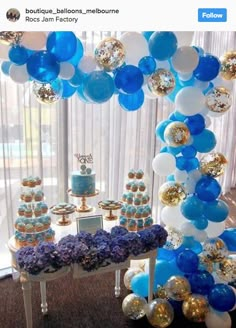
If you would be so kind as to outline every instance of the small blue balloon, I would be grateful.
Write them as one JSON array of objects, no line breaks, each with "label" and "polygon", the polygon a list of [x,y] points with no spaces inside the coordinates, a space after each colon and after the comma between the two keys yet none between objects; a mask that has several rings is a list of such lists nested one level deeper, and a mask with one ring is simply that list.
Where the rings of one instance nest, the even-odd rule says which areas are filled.
[{"label": "small blue balloon", "polygon": [[195,157],[197,153],[196,149],[192,146],[186,146],[182,147],[182,148],[181,152],[184,157],[188,159],[190,158],[194,158]]},{"label": "small blue balloon", "polygon": [[125,93],[130,94],[135,93],[139,90],[140,90],[143,84],[144,80],[143,75],[140,69],[137,67],[133,65],[127,65],[118,70],[116,75],[115,76],[115,84],[118,89]]},{"label": "small blue balloon", "polygon": [[220,284],[215,284],[208,294],[208,300],[210,305],[216,310],[222,312],[226,312],[230,310],[235,306],[236,298],[235,294],[232,288],[226,284],[222,284],[218,283]]},{"label": "small blue balloon", "polygon": [[154,282],[155,280],[155,285],[159,285],[163,286],[172,275],[174,275],[173,270],[173,268],[168,261],[162,260],[157,260],[155,268],[155,275]]},{"label": "small blue balloon", "polygon": [[189,172],[195,170],[199,168],[199,160],[195,157],[196,158],[191,158],[187,160],[186,167],[186,171]]},{"label": "small blue balloon", "polygon": [[209,203],[206,204],[204,212],[205,217],[209,220],[213,222],[220,222],[225,221],[228,216],[229,212],[229,207],[226,202],[225,202],[222,200],[216,200],[216,201]]},{"label": "small blue balloon", "polygon": [[113,78],[107,73],[103,71],[94,71],[88,75],[84,82],[84,92],[87,97],[93,101],[97,103],[102,103],[107,101],[112,97],[115,88]]},{"label": "small blue balloon", "polygon": [[217,199],[221,192],[221,187],[218,181],[212,177],[208,176],[203,176],[197,183],[195,189],[195,191],[199,199],[200,199],[207,202],[211,202]]},{"label": "small blue balloon", "polygon": [[146,39],[148,41],[153,33],[155,32],[153,31],[143,31],[142,33],[143,35]]},{"label": "small blue balloon", "polygon": [[72,58],[70,58],[68,62],[75,66],[76,68],[81,58],[83,57],[84,51],[82,43],[80,40],[80,39],[77,38],[76,50]]},{"label": "small blue balloon", "polygon": [[27,68],[28,74],[36,80],[40,82],[50,82],[56,79],[60,71],[60,66],[56,59],[56,57],[52,54],[46,51],[37,51],[39,52],[35,52],[32,56],[30,56],[27,62]]},{"label": "small blue balloon", "polygon": [[184,122],[187,126],[189,130],[192,135],[196,135],[202,132],[205,128],[205,121],[203,116],[199,114],[198,114],[186,118]]},{"label": "small blue balloon", "polygon": [[54,54],[57,60],[57,61],[61,62],[66,61],[70,59],[75,55],[77,47],[77,39],[74,33],[72,32],[67,31],[63,32],[54,32],[50,33],[47,39],[46,49],[52,54]]},{"label": "small blue balloon", "polygon": [[184,236],[182,244],[179,248],[175,250],[176,256],[183,251],[187,249],[189,249],[193,251],[194,253],[199,254],[202,252],[203,248],[200,242],[196,241],[193,236]]},{"label": "small blue balloon", "polygon": [[8,61],[4,61],[3,63],[2,61],[1,68],[2,72],[6,75],[8,76],[9,75],[9,71],[12,64],[12,62]]},{"label": "small blue balloon", "polygon": [[210,81],[217,77],[219,73],[221,64],[218,58],[212,55],[208,54],[203,54],[205,55],[200,56],[198,65],[194,71],[193,73],[196,78],[197,79],[201,81]]},{"label": "small blue balloon", "polygon": [[180,152],[181,154],[182,146],[177,147],[173,147],[169,146],[166,148],[168,148],[168,152],[175,156],[176,154],[177,156]]},{"label": "small blue balloon", "polygon": [[193,195],[189,195],[188,197],[181,202],[181,207],[180,207],[182,215],[189,220],[196,220],[203,215],[204,209],[204,204],[197,196]]},{"label": "small blue balloon", "polygon": [[118,101],[120,105],[124,110],[129,111],[135,111],[139,109],[140,109],[144,102],[144,93],[142,89],[141,89],[136,92],[137,93],[130,94],[126,94],[120,93],[118,97]]},{"label": "small blue balloon", "polygon": [[146,75],[152,74],[156,69],[156,62],[154,58],[150,56],[146,56],[142,58],[141,58],[138,64],[138,66],[143,74]]},{"label": "small blue balloon", "polygon": [[158,137],[161,141],[165,142],[164,135],[165,130],[167,126],[171,123],[173,122],[170,120],[164,120],[162,121],[161,121],[157,124],[155,132],[157,138]]},{"label": "small blue balloon", "polygon": [[186,170],[187,161],[185,157],[183,156],[178,156],[176,159],[176,167],[180,170]]},{"label": "small blue balloon", "polygon": [[69,81],[69,82],[73,87],[77,87],[81,84],[83,83],[85,76],[85,74],[76,67],[75,68],[75,72],[73,76]]},{"label": "small blue balloon", "polygon": [[69,98],[76,92],[77,88],[70,85],[70,84],[68,80],[62,80],[63,89],[62,93],[62,97],[63,99],[67,99]]},{"label": "small blue balloon", "polygon": [[166,60],[172,57],[176,51],[177,49],[177,40],[176,35],[172,32],[154,32],[149,39],[148,46],[149,44],[149,50],[152,56],[156,59],[162,61]]},{"label": "small blue balloon", "polygon": [[[136,275],[131,279],[131,289],[133,292],[134,293],[142,297],[147,297],[148,295],[149,276],[147,273],[146,273],[140,273]],[[157,289],[157,285],[154,285],[154,291],[158,290]]]},{"label": "small blue balloon", "polygon": [[202,216],[198,218],[192,222],[197,229],[202,230],[206,229],[208,225],[208,221],[206,217]]},{"label": "small blue balloon", "polygon": [[191,286],[191,290],[193,294],[194,293],[205,295],[208,295],[211,289],[213,288],[214,284],[214,279],[213,277],[208,271],[204,270],[198,270],[190,275],[189,275],[188,279]]},{"label": "small blue balloon", "polygon": [[195,147],[196,150],[201,153],[207,153],[214,149],[214,148],[216,145],[216,140],[215,136],[213,132],[207,129],[204,129],[200,134],[196,135],[193,136],[193,141],[192,146]]},{"label": "small blue balloon", "polygon": [[198,268],[199,260],[198,255],[193,251],[189,249],[187,249],[177,255],[176,262],[181,271],[182,271],[186,273],[191,273],[196,272]]},{"label": "small blue balloon", "polygon": [[14,46],[12,46],[9,51],[9,58],[11,61],[12,62],[17,65],[22,65],[26,63],[28,58],[28,54],[27,49],[22,46],[16,45]]}]

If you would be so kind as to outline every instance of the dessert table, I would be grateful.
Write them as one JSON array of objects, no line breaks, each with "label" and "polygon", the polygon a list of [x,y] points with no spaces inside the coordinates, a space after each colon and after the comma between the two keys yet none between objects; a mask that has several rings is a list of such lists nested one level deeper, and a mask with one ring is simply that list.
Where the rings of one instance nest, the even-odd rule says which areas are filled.
[{"label": "dessert table", "polygon": [[[46,283],[53,280],[59,279],[67,274],[69,278],[80,279],[80,278],[115,271],[115,282],[114,293],[117,298],[120,294],[120,278],[121,270],[130,267],[130,261],[135,260],[148,259],[149,269],[149,284],[148,301],[153,300],[153,290],[155,266],[157,254],[157,250],[153,250],[147,253],[136,256],[131,256],[124,262],[118,264],[112,263],[109,265],[90,272],[83,270],[82,267],[77,264],[73,264],[67,267],[63,267],[59,270],[51,269],[50,268],[36,275],[33,275],[21,270],[18,266],[16,260],[16,253],[18,249],[15,240],[14,236],[9,239],[8,246],[10,251],[12,260],[12,267],[20,273],[20,281],[22,285],[26,323],[27,328],[33,328],[32,307],[31,296],[32,282],[40,282],[41,302],[41,308],[43,315],[47,314],[48,310],[46,294]],[[56,242],[68,234],[77,234],[76,225],[74,221],[71,225],[65,227],[61,226],[53,226],[53,229],[56,230]]]}]

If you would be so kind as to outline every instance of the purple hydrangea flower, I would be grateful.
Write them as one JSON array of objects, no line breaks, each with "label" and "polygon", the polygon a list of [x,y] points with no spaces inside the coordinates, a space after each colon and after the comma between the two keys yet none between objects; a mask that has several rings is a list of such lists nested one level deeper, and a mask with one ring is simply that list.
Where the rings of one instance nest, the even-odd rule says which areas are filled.
[{"label": "purple hydrangea flower", "polygon": [[89,247],[91,247],[93,244],[93,237],[91,233],[84,231],[82,231],[76,235],[75,238],[76,242],[81,242],[85,244]]},{"label": "purple hydrangea flower", "polygon": [[125,248],[120,247],[120,246],[117,245],[112,248],[110,256],[112,262],[117,263],[124,262],[129,256],[129,251]]},{"label": "purple hydrangea flower", "polygon": [[75,241],[75,236],[70,234],[66,236],[61,239],[58,243],[59,246],[63,244],[72,243],[72,245]]},{"label": "purple hydrangea flower", "polygon": [[111,232],[111,237],[113,238],[117,236],[121,236],[127,234],[128,232],[129,231],[125,228],[120,226],[114,226],[116,227],[112,227]]},{"label": "purple hydrangea flower", "polygon": [[84,270],[89,271],[91,271],[99,268],[99,260],[98,255],[96,250],[89,250],[86,255],[82,258],[81,263],[82,266]]},{"label": "purple hydrangea flower", "polygon": [[34,254],[34,247],[30,246],[25,246],[27,247],[24,247],[20,249],[16,252],[16,260],[20,268],[23,268],[24,266],[25,259],[27,255],[33,256]]},{"label": "purple hydrangea flower", "polygon": [[124,237],[127,241],[129,243],[129,247],[130,253],[134,255],[135,256],[137,256],[145,251],[144,250],[143,244],[140,237],[137,233],[133,232],[131,232],[127,234]]},{"label": "purple hydrangea flower", "polygon": [[80,263],[83,257],[86,256],[86,255],[89,251],[89,249],[87,245],[81,242],[76,242],[74,246],[74,248],[72,252],[72,256],[73,262],[78,263]]}]

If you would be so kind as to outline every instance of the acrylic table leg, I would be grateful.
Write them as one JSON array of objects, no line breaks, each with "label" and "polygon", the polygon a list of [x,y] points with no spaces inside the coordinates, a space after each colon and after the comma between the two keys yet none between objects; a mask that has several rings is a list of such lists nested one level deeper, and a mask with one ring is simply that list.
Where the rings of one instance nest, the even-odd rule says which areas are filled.
[{"label": "acrylic table leg", "polygon": [[153,293],[154,281],[155,270],[156,256],[153,256],[149,258],[149,280],[148,297],[148,302],[152,301],[153,297]]},{"label": "acrylic table leg", "polygon": [[41,300],[41,308],[43,315],[46,315],[48,312],[48,307],[46,299],[46,281],[41,281],[40,284]]},{"label": "acrylic table leg", "polygon": [[33,327],[32,318],[32,309],[31,292],[31,283],[27,281],[23,282],[22,281],[22,286],[23,294],[24,304],[26,320],[26,326],[27,328],[31,328]]},{"label": "acrylic table leg", "polygon": [[120,296],[120,276],[121,272],[120,270],[116,270],[115,273],[115,296],[118,297]]}]

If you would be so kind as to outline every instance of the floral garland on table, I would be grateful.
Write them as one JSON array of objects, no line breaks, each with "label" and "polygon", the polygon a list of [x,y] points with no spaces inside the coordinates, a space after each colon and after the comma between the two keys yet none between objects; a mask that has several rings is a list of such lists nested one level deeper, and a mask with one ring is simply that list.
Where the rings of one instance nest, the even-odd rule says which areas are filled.
[{"label": "floral garland on table", "polygon": [[24,247],[18,250],[16,254],[17,263],[22,270],[35,275],[50,267],[57,269],[76,263],[80,264],[84,270],[91,271],[99,268],[111,263],[118,263],[126,261],[130,255],[137,256],[163,246],[166,242],[167,236],[167,231],[159,225],[153,225],[153,226],[137,233],[133,232],[129,232],[126,228],[118,226],[112,228],[110,233],[100,228],[94,235],[87,232],[81,232],[76,235],[69,235],[63,238],[56,244],[49,242],[40,242],[36,247],[28,246]]}]

